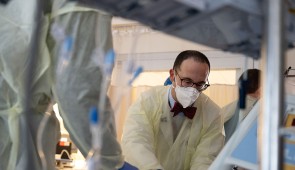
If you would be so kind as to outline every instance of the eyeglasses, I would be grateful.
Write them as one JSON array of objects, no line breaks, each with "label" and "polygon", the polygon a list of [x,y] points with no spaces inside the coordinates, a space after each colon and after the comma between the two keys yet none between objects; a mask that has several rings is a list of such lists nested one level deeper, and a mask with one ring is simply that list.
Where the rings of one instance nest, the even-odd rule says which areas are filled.
[{"label": "eyeglasses", "polygon": [[195,85],[197,90],[199,91],[203,91],[205,90],[210,86],[209,81],[206,83],[194,83],[191,79],[185,78],[181,78],[179,74],[178,74],[176,70],[175,71],[181,81],[181,86],[186,87],[193,87]]}]

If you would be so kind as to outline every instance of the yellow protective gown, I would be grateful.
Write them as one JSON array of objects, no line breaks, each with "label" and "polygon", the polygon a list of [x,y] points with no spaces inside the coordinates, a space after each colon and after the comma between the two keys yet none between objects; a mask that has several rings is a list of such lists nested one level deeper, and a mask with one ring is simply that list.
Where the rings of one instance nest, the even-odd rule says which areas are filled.
[{"label": "yellow protective gown", "polygon": [[218,106],[204,94],[200,94],[194,105],[197,107],[196,115],[192,120],[187,118],[183,123],[179,133],[174,142],[173,141],[173,137],[170,107],[168,103],[168,92],[169,87],[165,86],[163,87],[157,87],[153,88],[148,91],[143,93],[140,97],[129,109],[123,132],[122,143],[123,154],[126,158],[126,161],[139,168],[139,169],[190,170],[204,170],[208,168],[223,146],[224,142],[223,126]]},{"label": "yellow protective gown", "polygon": [[[27,64],[30,56],[30,45],[34,32],[34,13],[37,1],[33,0],[13,0],[4,6],[0,5],[0,170],[23,170],[29,167],[32,169],[41,169],[41,160],[38,154],[37,143],[36,138],[40,123],[51,100],[51,76],[50,72],[51,66],[51,61],[45,41],[48,27],[48,19],[42,15],[42,28],[40,34],[40,52],[38,55],[38,62],[33,66]],[[45,127],[42,140],[43,151],[46,158],[47,170],[55,169],[55,150],[60,134],[58,121],[53,113]],[[31,98],[25,98],[26,92],[24,86],[25,80],[29,78],[25,75],[32,66],[35,70],[31,76]],[[23,104],[25,100],[30,100],[30,113],[25,113],[30,115],[29,123],[20,120],[24,113],[24,108]],[[21,133],[26,126],[28,133]],[[26,155],[30,153],[29,159]]]}]

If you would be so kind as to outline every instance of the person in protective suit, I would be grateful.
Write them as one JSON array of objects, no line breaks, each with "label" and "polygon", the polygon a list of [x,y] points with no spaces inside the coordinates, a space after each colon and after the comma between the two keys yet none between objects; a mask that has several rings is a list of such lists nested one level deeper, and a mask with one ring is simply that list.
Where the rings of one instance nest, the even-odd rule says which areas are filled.
[{"label": "person in protective suit", "polygon": [[224,115],[224,123],[225,133],[226,137],[225,138],[225,142],[227,142],[231,137],[237,128],[240,123],[248,114],[260,98],[261,94],[260,77],[261,71],[257,69],[247,69],[239,78],[239,82],[243,81],[243,77],[247,74],[246,86],[244,90],[245,90],[246,94],[246,104],[244,109],[242,111],[239,107],[239,101],[237,100],[234,101],[225,106],[221,109],[221,115]]},{"label": "person in protective suit", "polygon": [[174,63],[173,68],[169,71],[172,84],[171,86],[162,86],[154,87],[143,93],[135,103],[129,108],[123,131],[122,142],[123,155],[125,156],[127,162],[141,169],[163,169],[168,170],[172,169],[185,170],[191,169],[198,170],[202,170],[207,169],[222,148],[224,143],[223,125],[221,117],[219,114],[220,109],[209,97],[202,93],[209,85],[208,78],[210,70],[210,64],[208,58],[203,54],[197,51],[191,50],[180,52]]},{"label": "person in protective suit", "polygon": [[[51,88],[52,84],[51,71],[51,59],[46,44],[46,39],[48,28],[48,18],[45,17],[45,13],[43,10],[40,17],[42,24],[39,34],[40,40],[38,43],[40,47],[37,52],[37,60],[36,65],[29,65],[31,50],[31,45],[35,32],[35,25],[34,14],[37,4],[35,0],[29,0],[25,1],[19,0],[13,0],[5,5],[0,5],[0,91],[0,170],[37,169],[42,169],[40,156],[38,154],[40,151],[37,146],[37,135],[40,128],[40,124],[46,112],[51,112],[52,108],[49,108],[52,98]],[[51,113],[46,124],[43,129],[42,139],[38,142],[43,146],[43,152],[46,157],[44,160],[47,165],[47,169],[55,169],[55,148],[60,136],[59,124],[53,112]],[[30,88],[25,88],[25,80],[30,80]],[[28,77],[27,74],[33,67],[33,71]],[[29,116],[26,122],[25,115]],[[30,93],[30,98],[28,98],[27,93]],[[27,106],[23,105],[27,102]]]}]

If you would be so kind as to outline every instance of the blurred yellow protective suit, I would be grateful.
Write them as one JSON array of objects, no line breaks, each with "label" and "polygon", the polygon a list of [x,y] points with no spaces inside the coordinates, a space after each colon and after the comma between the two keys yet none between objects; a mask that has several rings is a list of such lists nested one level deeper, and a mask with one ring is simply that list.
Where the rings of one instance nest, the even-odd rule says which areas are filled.
[{"label": "blurred yellow protective suit", "polygon": [[[51,86],[52,82],[51,75],[51,61],[45,41],[47,34],[48,24],[48,20],[45,16],[41,16],[42,20],[42,28],[40,34],[40,52],[37,56],[39,61],[34,66],[28,65],[30,50],[30,45],[34,32],[34,13],[36,5],[36,0],[13,0],[4,6],[0,6],[0,97],[0,170],[22,170],[29,166],[32,169],[41,169],[41,161],[37,149],[37,133],[40,123],[51,100]],[[46,157],[47,169],[55,169],[55,148],[59,138],[59,124],[54,114],[52,114],[44,130],[42,145],[45,146],[43,150]],[[32,86],[30,91],[31,99],[25,97],[26,92],[24,86],[24,82],[28,78],[26,74],[31,67],[35,69],[31,77],[30,82]],[[30,100],[29,113],[24,113],[24,108],[23,104],[26,100]],[[30,114],[30,119],[28,123],[21,121],[24,114]],[[21,132],[26,126],[28,130],[26,134]],[[27,157],[30,152],[30,158]]]}]

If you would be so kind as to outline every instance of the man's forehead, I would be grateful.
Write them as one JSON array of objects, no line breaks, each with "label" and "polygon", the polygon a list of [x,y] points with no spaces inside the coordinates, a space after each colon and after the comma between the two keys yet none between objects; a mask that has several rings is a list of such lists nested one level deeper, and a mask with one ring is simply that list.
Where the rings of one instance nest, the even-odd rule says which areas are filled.
[{"label": "man's forehead", "polygon": [[177,71],[178,72],[184,77],[189,78],[195,81],[206,81],[208,79],[209,73],[209,67],[207,63],[198,62],[197,64],[195,63],[185,62],[187,63],[183,63]]},{"label": "man's forehead", "polygon": [[205,62],[198,61],[193,59],[190,61],[187,59],[183,61],[180,65],[178,69],[182,71],[182,70],[186,70],[186,68],[191,68],[208,70],[209,73],[209,65]]}]

